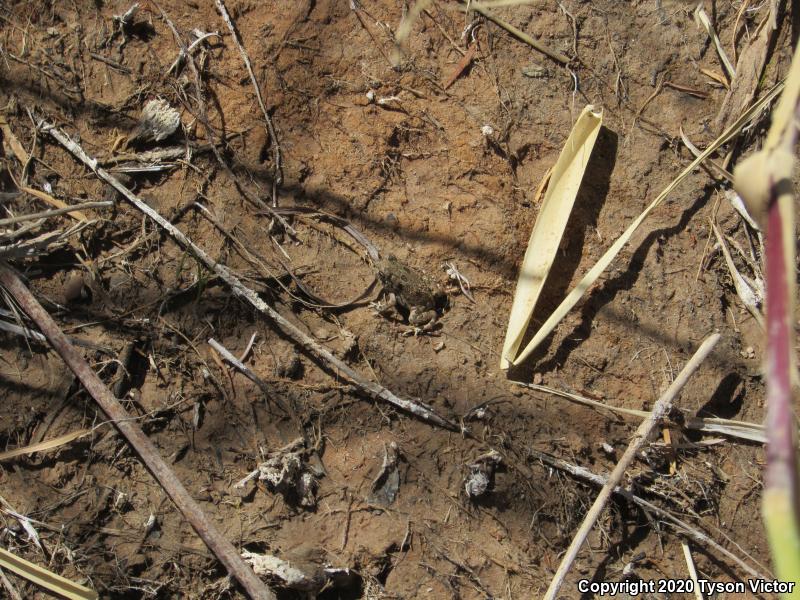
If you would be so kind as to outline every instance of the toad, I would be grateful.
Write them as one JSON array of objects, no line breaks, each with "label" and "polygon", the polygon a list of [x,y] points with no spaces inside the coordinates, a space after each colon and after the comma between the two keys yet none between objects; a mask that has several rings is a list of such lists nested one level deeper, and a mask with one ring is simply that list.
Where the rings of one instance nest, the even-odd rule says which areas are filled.
[{"label": "toad", "polygon": [[407,321],[413,328],[405,333],[415,335],[432,330],[439,318],[439,310],[446,304],[446,295],[440,286],[421,273],[408,266],[391,254],[386,257],[379,259],[375,264],[386,298],[384,302],[373,304],[379,314],[385,315],[395,309],[403,316],[407,316]]}]

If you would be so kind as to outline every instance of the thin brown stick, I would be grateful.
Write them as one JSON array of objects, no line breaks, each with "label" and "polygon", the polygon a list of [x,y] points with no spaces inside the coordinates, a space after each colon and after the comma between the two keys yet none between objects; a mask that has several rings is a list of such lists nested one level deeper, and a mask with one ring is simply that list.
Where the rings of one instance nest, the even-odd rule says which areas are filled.
[{"label": "thin brown stick", "polygon": [[[4,331],[18,335],[27,339],[36,341],[42,343],[46,343],[46,338],[42,334],[0,319],[0,331]],[[74,345],[110,355],[114,354],[109,348],[89,341],[78,338],[70,337],[70,342]],[[11,315],[4,310],[0,310],[0,315],[7,317]]]},{"label": "thin brown stick", "polygon": [[641,423],[628,447],[601,490],[564,556],[545,595],[545,600],[554,600],[562,584],[567,573],[585,540],[628,467],[632,462],[654,429],[672,409],[672,403],[693,374],[713,349],[720,338],[720,334],[713,334],[704,341],[677,377],[655,404],[648,418]]},{"label": "thin brown stick", "polygon": [[7,264],[0,262],[0,282],[41,330],[52,346],[78,378],[103,411],[136,451],[142,460],[201,538],[227,569],[230,574],[238,580],[251,598],[261,600],[277,600],[275,596],[244,562],[236,549],[222,534],[202,511],[159,454],[158,450],[73,346],[55,322]]},{"label": "thin brown stick", "polygon": [[82,90],[78,88],[68,87],[65,85],[65,79],[62,77],[49,72],[37,64],[32,63],[5,50],[4,55],[9,57],[13,60],[27,66],[43,75],[45,77],[51,80],[67,95],[71,95],[80,97]]},{"label": "thin brown stick", "polygon": [[255,92],[258,103],[264,117],[266,124],[267,132],[270,138],[274,160],[274,184],[279,187],[282,183],[282,176],[281,153],[273,123],[266,109],[258,83],[252,68],[249,56],[241,42],[237,31],[228,13],[227,9],[223,0],[214,0],[217,8],[230,31],[234,41],[242,57]]},{"label": "thin brown stick", "polygon": [[12,217],[4,219],[0,219],[0,226],[5,226],[17,224],[22,222],[44,218],[48,218],[80,210],[86,209],[105,208],[113,205],[113,201],[91,201],[68,206],[56,209]]},{"label": "thin brown stick", "polygon": [[176,227],[105,170],[98,166],[97,160],[88,156],[80,145],[73,141],[69,136],[54,125],[41,120],[38,124],[42,131],[48,133],[95,173],[101,179],[113,187],[138,209],[156,222],[180,245],[191,252],[230,287],[233,293],[248,303],[271,320],[298,345],[337,372],[344,375],[364,393],[375,400],[388,403],[428,422],[453,431],[462,430],[456,423],[439,415],[429,407],[397,396],[382,385],[367,380],[323,346],[319,344],[260,298],[256,292],[244,285],[238,277],[227,267],[215,261]]},{"label": "thin brown stick", "polygon": [[369,15],[359,4],[356,0],[349,0],[349,3],[351,11],[357,18],[362,27],[366,32],[376,47],[387,63],[390,68],[394,68],[395,65],[391,57],[386,53],[381,44],[372,33],[363,16],[360,14],[362,11]]},{"label": "thin brown stick", "polygon": [[571,61],[567,56],[558,52],[552,50],[524,32],[496,16],[479,4],[474,3],[465,3],[460,9],[467,11],[473,10],[481,14],[511,34],[557,62],[567,66]]},{"label": "thin brown stick", "polygon": [[[12,244],[0,246],[0,257],[7,259],[29,257],[49,251],[64,245],[69,237],[75,235],[95,222],[93,221],[80,222],[66,230],[57,230],[44,233],[34,238],[16,242]],[[16,234],[22,230],[26,232],[37,227],[41,223],[38,221],[28,223],[34,227],[23,226],[7,235],[3,236],[3,241],[16,239]]]},{"label": "thin brown stick", "polygon": [[[9,175],[19,190],[40,199],[46,203],[57,208],[65,208],[70,207],[65,202],[55,197],[40,190],[35,189],[16,181],[11,171],[8,171]],[[86,222],[90,220],[81,211],[72,209],[67,213],[76,220],[80,222]]]},{"label": "thin brown stick", "polygon": [[[742,421],[728,419],[695,417],[687,413],[684,418],[683,427],[688,430],[693,430],[705,433],[721,434],[740,439],[757,442],[762,444],[766,443],[766,439],[763,425]],[[513,384],[557,397],[613,414],[619,414],[640,419],[648,417],[648,412],[614,406],[607,402],[601,402],[572,393],[547,386],[510,380]]]},{"label": "thin brown stick", "polygon": [[446,91],[464,72],[473,60],[476,54],[478,46],[476,42],[470,47],[468,51],[461,59],[451,74],[442,86]]},{"label": "thin brown stick", "polygon": [[[630,490],[617,485],[613,490],[614,493],[637,505],[646,512],[657,516],[676,531],[702,546],[706,547],[718,555],[723,556],[753,578],[768,579],[771,578],[759,572],[703,532],[685,522],[664,509],[636,495]],[[595,473],[584,467],[570,463],[564,460],[533,448],[526,448],[526,452],[530,458],[540,461],[544,465],[557,469],[589,484],[600,487],[605,486],[608,480],[606,476]],[[534,480],[534,474],[531,468],[515,459],[507,453],[500,452],[507,464],[513,468],[524,478]],[[479,443],[484,442],[469,431],[465,431],[465,436]],[[647,492],[665,499],[664,495],[651,489]],[[745,554],[752,562],[763,568],[753,557],[746,553]],[[489,446],[489,450],[498,450]],[[719,531],[724,536],[724,532]]]},{"label": "thin brown stick", "polygon": [[[173,22],[169,18],[165,10],[152,0],[153,4],[158,8],[176,40],[180,50],[185,56],[193,76],[195,89],[197,96],[197,107],[200,120],[206,130],[211,145],[211,149],[222,168],[243,196],[249,201],[258,207],[270,213],[290,235],[296,236],[296,232],[283,217],[277,214],[271,206],[256,196],[248,192],[236,177],[230,167],[223,158],[217,146],[216,135],[208,117],[204,100],[202,83],[199,72],[194,62],[194,58],[189,52]],[[276,204],[276,183],[274,180],[273,185],[273,204]]]},{"label": "thin brown stick", "polygon": [[[99,163],[104,166],[113,166],[123,162],[157,163],[167,160],[173,160],[182,158],[187,155],[187,147],[182,145],[140,152],[136,152],[124,153],[99,159]],[[188,151],[193,154],[210,151],[215,147],[211,142],[201,143],[190,142],[188,145]],[[216,143],[219,145],[223,144],[247,132],[251,128],[246,128],[240,131],[234,131],[220,137],[220,140]]]},{"label": "thin brown stick", "polygon": [[122,73],[130,75],[133,72],[128,68],[111,59],[96,53],[90,53],[91,58],[99,61],[104,63],[113,69],[118,71]]},{"label": "thin brown stick", "polygon": [[19,593],[7,577],[2,569],[0,569],[0,580],[5,588],[9,595],[12,600],[23,600]]},{"label": "thin brown stick", "polygon": [[305,442],[306,436],[301,419],[294,408],[282,400],[279,396],[275,396],[267,383],[241,361],[234,356],[229,350],[213,338],[209,338],[208,343],[215,351],[221,355],[223,359],[239,371],[250,380],[257,385],[264,395],[266,400],[273,399],[279,406],[294,422]]}]

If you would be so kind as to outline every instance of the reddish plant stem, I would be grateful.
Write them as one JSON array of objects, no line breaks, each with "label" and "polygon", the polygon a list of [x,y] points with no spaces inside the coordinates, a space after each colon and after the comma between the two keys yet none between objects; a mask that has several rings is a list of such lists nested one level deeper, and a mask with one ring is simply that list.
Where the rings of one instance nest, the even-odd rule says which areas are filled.
[{"label": "reddish plant stem", "polygon": [[767,406],[766,429],[769,435],[766,452],[767,462],[764,487],[790,490],[797,511],[797,465],[792,405],[792,393],[791,372],[794,367],[792,357],[792,321],[790,295],[794,292],[787,277],[787,268],[793,269],[795,265],[787,265],[784,249],[784,234],[779,202],[776,197],[776,183],[772,184],[773,196],[769,204],[765,239],[766,267],[766,305],[767,337],[766,363],[767,379]]}]

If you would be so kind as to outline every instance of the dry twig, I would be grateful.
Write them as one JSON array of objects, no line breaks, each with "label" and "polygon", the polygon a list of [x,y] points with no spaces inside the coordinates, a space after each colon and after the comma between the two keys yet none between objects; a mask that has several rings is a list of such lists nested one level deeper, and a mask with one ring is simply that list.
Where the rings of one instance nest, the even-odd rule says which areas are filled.
[{"label": "dry twig", "polygon": [[[4,320],[0,320],[0,330],[15,334],[35,341],[45,343],[47,339],[41,333],[7,322]],[[70,337],[70,342],[74,345],[86,348],[92,350],[104,353],[108,355],[113,355],[113,352],[108,348],[92,342],[78,338]],[[4,316],[9,316],[8,312],[0,309],[0,313]]]},{"label": "dry twig", "polygon": [[[296,236],[296,233],[284,218],[277,214],[271,206],[246,190],[223,158],[217,146],[216,135],[207,115],[200,75],[192,57],[182,39],[177,29],[164,10],[155,0],[151,0],[158,9],[174,36],[181,52],[185,57],[193,76],[195,89],[197,96],[197,107],[199,115],[199,119],[205,128],[209,138],[211,149],[221,167],[243,196],[250,202],[271,214],[290,235]],[[276,204],[276,182],[273,182],[273,204]]]},{"label": "dry twig", "polygon": [[[0,246],[0,258],[10,259],[31,257],[51,251],[66,244],[68,238],[78,233],[95,222],[87,221],[78,223],[66,230],[58,230],[44,233],[34,238]],[[21,227],[10,235],[3,235],[3,241],[10,241],[16,238],[16,234],[24,228]],[[29,224],[36,226],[42,222],[37,221]]]},{"label": "dry twig", "polygon": [[479,13],[522,41],[528,44],[535,49],[563,65],[567,65],[571,62],[569,58],[563,54],[552,50],[529,35],[496,16],[479,3],[475,2],[468,2],[461,7],[464,11],[474,10]]},{"label": "dry twig", "polygon": [[[670,526],[676,531],[719,556],[723,556],[751,577],[755,578],[768,579],[768,576],[756,570],[730,551],[703,532],[675,516],[670,512],[638,496],[629,489],[618,485],[613,489],[613,493],[636,505],[650,516],[654,516]],[[593,472],[584,467],[570,463],[562,459],[529,447],[525,450],[529,458],[536,460],[550,468],[557,469],[577,479],[598,487],[604,487],[608,481],[607,477]],[[533,480],[535,476],[530,468],[507,453],[501,453],[504,461],[528,480]],[[478,442],[484,442],[468,430],[464,435]],[[763,568],[752,556],[746,555],[754,563]],[[654,490],[647,491],[663,498],[665,497]]]},{"label": "dry twig", "polygon": [[12,600],[22,600],[22,598],[18,591],[7,577],[2,569],[0,569],[0,580],[8,593]]},{"label": "dry twig", "polygon": [[642,422],[625,452],[601,490],[569,547],[545,595],[545,600],[554,600],[572,563],[591,529],[605,507],[606,503],[619,483],[625,472],[653,430],[672,409],[672,403],[693,374],[713,349],[720,338],[720,334],[713,334],[706,339],[666,391],[662,395],[655,404],[649,417]]},{"label": "dry twig", "polygon": [[215,351],[221,355],[223,359],[257,385],[267,399],[274,398],[277,403],[284,412],[293,420],[301,435],[306,438],[303,426],[299,416],[295,410],[278,397],[273,395],[267,383],[248,367],[239,359],[234,356],[229,350],[213,338],[209,338],[208,343]]},{"label": "dry twig", "polygon": [[[241,55],[254,89],[259,106],[265,119],[267,131],[270,138],[274,160],[274,185],[279,187],[282,183],[281,151],[277,138],[273,123],[266,109],[260,89],[251,65],[249,57],[239,38],[238,33],[228,13],[227,9],[223,0],[214,0],[217,8],[226,24],[231,32],[234,41]],[[273,188],[273,199],[275,191]]]},{"label": "dry twig", "polygon": [[[707,547],[717,554],[725,557],[753,578],[769,579],[766,575],[758,572],[737,556],[719,544],[707,535],[678,518],[667,511],[633,493],[628,489],[617,486],[612,492],[635,504],[646,512],[656,516],[682,534],[701,545]],[[548,466],[564,472],[578,479],[599,487],[605,486],[608,481],[607,477],[594,473],[583,467],[576,465],[542,452],[530,448],[526,450],[530,456]],[[529,479],[533,478],[533,472],[527,467],[505,455],[504,460]]]},{"label": "dry twig", "polygon": [[[763,425],[742,421],[718,418],[691,416],[687,414],[684,419],[683,427],[689,430],[699,431],[707,434],[714,433],[763,444],[766,443],[766,436]],[[572,393],[547,386],[511,380],[511,383],[537,391],[566,399],[587,406],[609,412],[637,418],[646,418],[649,412],[614,406],[606,402],[601,402]]]},{"label": "dry twig", "polygon": [[17,216],[4,219],[0,219],[0,227],[17,224],[22,222],[39,219],[44,219],[84,209],[106,208],[105,207],[113,206],[113,201],[91,201],[51,210]]},{"label": "dry twig", "polygon": [[767,15],[758,26],[755,34],[749,43],[740,54],[736,67],[736,75],[731,82],[730,87],[722,103],[715,121],[716,127],[720,129],[726,128],[733,120],[736,115],[741,114],[752,101],[762,80],[762,76],[767,61],[770,44],[775,31],[774,24],[777,14],[783,11],[784,0],[777,2],[770,2]]}]

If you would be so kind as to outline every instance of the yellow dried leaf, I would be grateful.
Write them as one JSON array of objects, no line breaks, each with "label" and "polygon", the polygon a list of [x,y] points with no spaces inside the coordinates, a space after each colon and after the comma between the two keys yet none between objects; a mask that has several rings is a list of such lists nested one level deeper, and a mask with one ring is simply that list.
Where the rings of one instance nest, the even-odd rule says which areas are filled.
[{"label": "yellow dried leaf", "polygon": [[514,361],[553,263],[582,181],[585,170],[602,124],[602,110],[588,104],[578,118],[553,169],[541,207],[532,231],[521,269],[512,306],[501,359],[501,368],[506,369]]},{"label": "yellow dried leaf", "polygon": [[59,447],[88,434],[93,431],[90,429],[84,429],[60,436],[35,444],[20,448],[15,449],[0,453],[0,462],[8,460],[15,457],[34,453],[47,451]]},{"label": "yellow dried leaf", "polygon": [[19,557],[0,547],[0,566],[50,591],[70,600],[97,600],[98,594],[93,590],[73,582],[44,568]]},{"label": "yellow dried leaf", "polygon": [[[511,362],[515,365],[520,364],[551,333],[566,315],[579,301],[616,257],[648,215],[663,202],[678,185],[704,161],[710,157],[718,148],[732,139],[741,129],[761,112],[782,91],[784,86],[782,82],[775,86],[754,104],[731,125],[682,171],[648,206],[628,227],[570,292],[536,332],[523,351],[518,354]],[[504,352],[504,356],[511,354]]]}]

